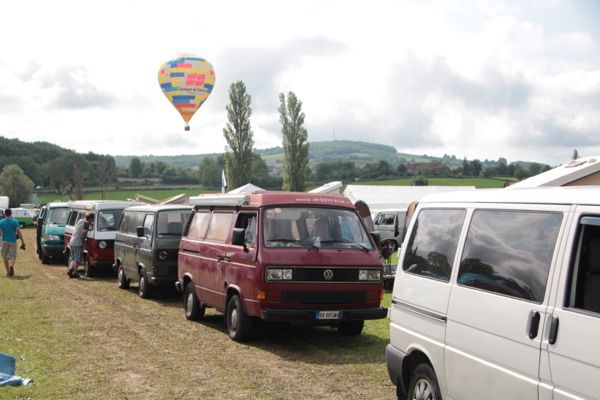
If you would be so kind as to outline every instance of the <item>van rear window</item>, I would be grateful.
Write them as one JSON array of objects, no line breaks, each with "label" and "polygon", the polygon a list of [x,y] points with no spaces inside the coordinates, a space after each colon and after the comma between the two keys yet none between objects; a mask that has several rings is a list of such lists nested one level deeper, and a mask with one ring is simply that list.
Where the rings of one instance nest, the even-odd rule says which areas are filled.
[{"label": "van rear window", "polygon": [[509,210],[476,210],[473,215],[469,229],[463,253],[458,278],[458,284],[539,303],[543,301],[550,267],[563,214],[555,212],[514,211]]}]

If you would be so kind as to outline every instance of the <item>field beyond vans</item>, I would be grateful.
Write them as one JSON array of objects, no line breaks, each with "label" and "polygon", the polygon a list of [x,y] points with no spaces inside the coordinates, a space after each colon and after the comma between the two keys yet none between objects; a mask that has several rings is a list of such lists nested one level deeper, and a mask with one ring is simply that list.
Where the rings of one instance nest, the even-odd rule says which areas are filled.
[{"label": "field beyond vans", "polygon": [[366,321],[363,334],[357,337],[342,337],[332,328],[304,328],[264,327],[257,337],[245,343],[233,342],[227,335],[223,315],[207,310],[207,320],[200,323],[186,321],[181,298],[175,291],[164,290],[148,301],[138,297],[136,284],[127,290],[118,289],[115,276],[108,271],[95,278],[68,279],[65,266],[59,264],[41,265],[35,254],[35,230],[23,229],[28,250],[19,252],[14,278],[6,278],[2,266],[0,276],[0,352],[14,356],[17,360],[17,375],[33,379],[33,383],[23,387],[0,388],[0,398],[31,399],[372,399],[395,399],[395,388],[389,381],[384,356],[385,345],[389,342],[388,319]]}]

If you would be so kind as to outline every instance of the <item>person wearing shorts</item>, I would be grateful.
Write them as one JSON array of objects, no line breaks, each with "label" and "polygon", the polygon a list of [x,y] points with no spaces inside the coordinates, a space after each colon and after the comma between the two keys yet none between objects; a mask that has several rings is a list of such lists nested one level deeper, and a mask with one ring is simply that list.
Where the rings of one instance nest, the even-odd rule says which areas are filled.
[{"label": "person wearing shorts", "polygon": [[93,213],[86,213],[85,217],[77,222],[72,236],[69,242],[70,251],[69,256],[69,268],[67,273],[70,278],[75,278],[79,277],[78,269],[80,265],[84,263],[84,249],[85,241],[87,237],[87,233],[93,220]]},{"label": "person wearing shorts", "polygon": [[4,211],[6,218],[0,221],[0,230],[2,237],[1,248],[0,252],[6,269],[6,275],[11,278],[14,274],[14,267],[17,255],[17,238],[21,239],[21,249],[25,250],[25,245],[22,234],[19,227],[19,223],[16,219],[12,218],[12,209],[7,209]]}]

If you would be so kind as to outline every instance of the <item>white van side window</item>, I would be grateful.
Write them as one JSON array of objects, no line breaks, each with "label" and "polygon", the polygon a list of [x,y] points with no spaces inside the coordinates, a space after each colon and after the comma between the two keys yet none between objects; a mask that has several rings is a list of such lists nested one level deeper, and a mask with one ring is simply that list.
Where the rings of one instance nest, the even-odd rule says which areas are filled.
[{"label": "white van side window", "polygon": [[476,210],[473,215],[467,236],[458,275],[458,284],[539,303],[543,301],[551,262],[554,252],[559,230],[563,217],[561,213],[505,210]]},{"label": "white van side window", "polygon": [[231,228],[232,221],[234,216],[233,212],[213,212],[212,216],[206,236],[206,240],[224,243]]},{"label": "white van side window", "polygon": [[571,308],[575,308],[600,314],[600,216],[587,216],[581,218],[580,222],[577,246],[574,260],[572,261],[571,272],[571,281],[569,297],[569,304],[564,305]]},{"label": "white van side window", "polygon": [[406,254],[403,264],[403,269],[408,272],[443,281],[449,281],[461,231],[467,211],[460,209],[422,209],[418,215],[406,250]]}]

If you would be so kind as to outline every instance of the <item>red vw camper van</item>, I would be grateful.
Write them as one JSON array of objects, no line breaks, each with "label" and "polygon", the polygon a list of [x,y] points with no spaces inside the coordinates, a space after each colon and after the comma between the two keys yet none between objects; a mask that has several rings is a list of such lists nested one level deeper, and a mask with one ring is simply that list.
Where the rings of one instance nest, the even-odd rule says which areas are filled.
[{"label": "red vw camper van", "polygon": [[229,336],[240,341],[252,333],[254,321],[258,318],[270,321],[336,326],[341,335],[357,335],[362,332],[364,320],[384,318],[388,310],[379,306],[383,295],[382,265],[378,249],[352,203],[343,196],[302,193],[263,192],[254,194],[230,195],[203,195],[189,199],[195,210],[185,230],[179,247],[177,288],[184,293],[185,316],[191,320],[202,320],[206,306],[225,314]]}]

